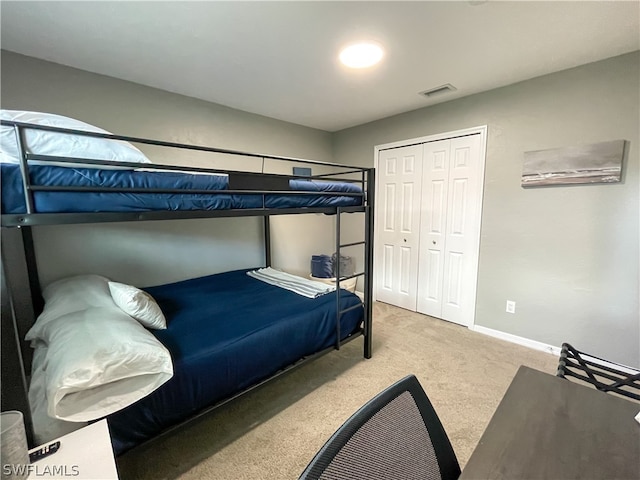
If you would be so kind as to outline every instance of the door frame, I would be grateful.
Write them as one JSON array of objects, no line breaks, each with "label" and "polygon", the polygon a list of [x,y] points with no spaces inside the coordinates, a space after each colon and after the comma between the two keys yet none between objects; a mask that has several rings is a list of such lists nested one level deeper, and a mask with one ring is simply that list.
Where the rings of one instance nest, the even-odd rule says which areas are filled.
[{"label": "door frame", "polygon": [[[484,193],[486,161],[487,133],[488,129],[487,125],[482,125],[478,126],[452,131],[451,131],[382,144],[374,146],[374,168],[379,169],[379,151],[419,144],[478,134],[480,135],[480,175],[482,179],[480,183],[479,195],[480,205],[480,219],[476,244],[477,246],[474,257],[476,276],[476,280],[473,286],[473,290],[472,295],[474,299],[474,303],[477,307],[477,285],[480,249],[482,224],[482,215],[484,203]],[[376,301],[376,294],[380,280],[374,261],[373,278],[374,282],[373,289],[373,300]],[[374,245],[377,244],[379,237],[379,222],[374,221]],[[470,319],[467,328],[473,329],[475,325],[476,308],[474,308]],[[376,191],[380,191],[379,180],[380,176],[376,174]]]}]

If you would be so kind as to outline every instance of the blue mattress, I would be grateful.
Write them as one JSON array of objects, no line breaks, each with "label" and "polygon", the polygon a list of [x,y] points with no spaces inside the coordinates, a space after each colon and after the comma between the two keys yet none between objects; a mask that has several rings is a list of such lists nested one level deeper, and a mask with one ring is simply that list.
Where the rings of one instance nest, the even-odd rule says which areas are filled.
[{"label": "blue mattress", "polygon": [[[213,193],[209,194],[173,193],[57,192],[34,192],[35,213],[121,212],[163,210],[203,210],[269,208],[325,207],[362,205],[362,197],[355,196],[327,195],[326,192],[363,193],[359,185],[345,182],[323,182],[304,180],[289,180],[290,190],[317,192],[317,195],[273,194],[264,195]],[[133,188],[196,190],[228,190],[228,177],[223,175],[203,175],[178,172],[156,172],[129,170],[112,170],[47,166],[30,166],[30,183],[40,186],[118,187]],[[1,164],[2,195],[2,214],[17,214],[26,213],[20,169],[17,165]]]},{"label": "blue mattress", "polygon": [[[174,367],[174,377],[156,391],[134,404],[108,417],[114,449],[119,454],[156,435],[165,429],[186,419],[206,407],[223,400],[271,375],[302,358],[334,345],[336,334],[336,294],[327,294],[315,299],[310,299],[246,276],[245,269],[144,289],[156,299],[168,321],[168,329],[153,331],[154,335],[171,351]],[[342,314],[341,329],[343,339],[357,331],[363,319],[363,309],[358,308]],[[341,303],[346,307],[360,303],[358,297],[346,291],[341,291]]]}]

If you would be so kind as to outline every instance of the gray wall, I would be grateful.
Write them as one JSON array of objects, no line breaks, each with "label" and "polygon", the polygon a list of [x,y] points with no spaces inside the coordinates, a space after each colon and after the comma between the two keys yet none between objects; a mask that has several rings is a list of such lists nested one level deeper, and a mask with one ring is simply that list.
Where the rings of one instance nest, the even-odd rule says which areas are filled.
[{"label": "gray wall", "polygon": [[[478,325],[556,346],[567,340],[582,349],[631,366],[640,366],[639,265],[639,212],[640,52],[621,56],[370,123],[333,134],[335,161],[361,165],[373,165],[375,145],[482,125],[488,125],[487,157],[482,222],[476,320]],[[616,184],[524,189],[520,186],[523,152],[625,138],[629,144],[622,183]],[[506,299],[517,301],[516,314],[505,313]]]},{"label": "gray wall", "polygon": [[[2,50],[1,108],[50,112],[73,117],[119,134],[245,151],[326,161],[332,161],[330,133],[292,124],[116,79],[20,55]],[[36,228],[34,233],[42,284],[67,275],[90,272],[100,273],[114,279],[142,286],[162,283],[237,268],[260,266],[263,262],[261,219],[237,218],[200,221],[150,222],[142,224],[117,224]],[[331,251],[333,224],[328,220],[297,216],[273,219],[273,265],[295,272],[308,273],[310,254]],[[204,166],[231,166],[228,158],[217,159],[210,156],[138,145],[154,162]],[[309,230],[308,241],[298,241]],[[240,159],[235,159],[243,168],[248,165]]]}]

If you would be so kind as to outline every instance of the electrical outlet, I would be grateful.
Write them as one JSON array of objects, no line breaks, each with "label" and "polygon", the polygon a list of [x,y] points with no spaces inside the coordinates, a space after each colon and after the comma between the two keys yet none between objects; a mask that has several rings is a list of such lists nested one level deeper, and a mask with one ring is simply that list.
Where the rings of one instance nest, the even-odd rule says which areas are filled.
[{"label": "electrical outlet", "polygon": [[516,302],[515,301],[507,300],[506,305],[506,312],[509,313],[515,313]]}]

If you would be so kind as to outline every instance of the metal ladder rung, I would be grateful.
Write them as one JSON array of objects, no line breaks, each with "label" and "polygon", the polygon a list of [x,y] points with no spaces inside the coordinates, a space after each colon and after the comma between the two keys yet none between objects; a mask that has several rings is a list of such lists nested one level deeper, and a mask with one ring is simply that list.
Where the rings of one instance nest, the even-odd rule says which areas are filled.
[{"label": "metal ladder rung", "polygon": [[345,280],[346,280],[358,277],[364,275],[364,272],[360,272],[362,273],[358,273],[348,276],[341,277],[336,280],[336,284],[338,280],[341,282]]},{"label": "metal ladder rung", "polygon": [[366,243],[363,241],[359,241],[361,242],[356,242],[345,244],[343,244],[339,245],[340,248],[354,246],[359,245],[363,245]]},{"label": "metal ladder rung", "polygon": [[365,303],[360,303],[339,311],[340,316],[341,315],[357,308],[362,308],[364,304]]}]

